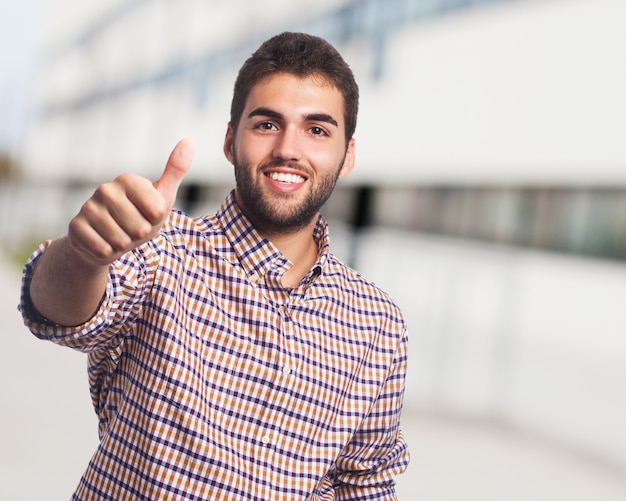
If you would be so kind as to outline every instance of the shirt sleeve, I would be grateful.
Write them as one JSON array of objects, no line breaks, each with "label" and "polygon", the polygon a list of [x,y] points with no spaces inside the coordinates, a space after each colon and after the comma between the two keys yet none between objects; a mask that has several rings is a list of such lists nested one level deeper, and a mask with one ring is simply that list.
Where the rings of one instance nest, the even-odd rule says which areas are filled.
[{"label": "shirt sleeve", "polygon": [[152,275],[150,264],[158,261],[158,256],[152,244],[147,244],[125,255],[109,266],[109,278],[104,295],[98,310],[93,317],[83,324],[73,327],[59,326],[39,315],[31,303],[29,291],[30,283],[36,263],[51,242],[50,240],[41,244],[30,257],[23,269],[19,309],[26,327],[37,337],[87,353],[100,348],[118,346],[121,339],[140,310]]},{"label": "shirt sleeve", "polygon": [[405,471],[410,459],[408,448],[400,428],[400,420],[404,394],[407,359],[407,336],[404,332],[387,379],[369,414],[342,453],[329,475],[333,485],[334,500],[396,500],[395,476]]}]

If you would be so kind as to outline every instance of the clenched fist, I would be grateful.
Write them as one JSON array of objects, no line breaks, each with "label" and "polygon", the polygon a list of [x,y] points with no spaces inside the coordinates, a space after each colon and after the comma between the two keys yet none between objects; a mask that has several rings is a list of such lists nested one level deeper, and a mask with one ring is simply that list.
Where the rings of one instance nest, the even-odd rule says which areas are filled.
[{"label": "clenched fist", "polygon": [[78,214],[70,221],[68,232],[68,239],[75,252],[86,262],[95,265],[105,265],[114,261],[124,253],[135,248],[155,236],[172,208],[176,198],[177,191],[183,178],[189,169],[195,153],[195,144],[190,139],[183,139],[176,146],[170,155],[161,177],[154,183],[145,178],[130,174],[121,175],[111,182],[99,186],[91,198],[85,202]]},{"label": "clenched fist", "polygon": [[29,289],[32,304],[39,314],[60,325],[75,326],[87,321],[95,313],[105,292],[108,275],[108,265],[124,253],[144,243],[156,234],[165,220],[175,201],[178,188],[184,176],[189,169],[195,153],[195,145],[191,140],[185,139],[178,143],[172,152],[160,178],[153,183],[144,178],[129,174],[121,175],[112,182],[100,186],[71,221],[67,235],[52,242],[41,255],[35,267]]}]

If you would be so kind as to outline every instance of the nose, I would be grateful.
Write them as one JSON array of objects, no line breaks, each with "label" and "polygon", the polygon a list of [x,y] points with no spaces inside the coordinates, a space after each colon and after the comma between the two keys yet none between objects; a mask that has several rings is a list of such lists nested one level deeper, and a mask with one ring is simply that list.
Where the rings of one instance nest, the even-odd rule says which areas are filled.
[{"label": "nose", "polygon": [[299,160],[302,154],[301,147],[301,138],[297,130],[293,127],[287,127],[282,130],[280,134],[276,136],[276,140],[273,152],[274,157],[286,161]]}]

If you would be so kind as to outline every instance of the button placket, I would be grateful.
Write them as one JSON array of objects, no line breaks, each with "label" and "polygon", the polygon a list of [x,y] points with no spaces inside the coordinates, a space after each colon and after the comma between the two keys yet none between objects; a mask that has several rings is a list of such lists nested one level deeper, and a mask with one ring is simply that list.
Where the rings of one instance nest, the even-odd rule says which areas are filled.
[{"label": "button placket", "polygon": [[289,301],[279,307],[281,319],[282,346],[281,351],[281,374],[288,377],[293,371],[293,362],[291,359],[291,349],[290,345],[293,338],[292,328],[293,330],[293,322],[290,316],[289,307]]}]

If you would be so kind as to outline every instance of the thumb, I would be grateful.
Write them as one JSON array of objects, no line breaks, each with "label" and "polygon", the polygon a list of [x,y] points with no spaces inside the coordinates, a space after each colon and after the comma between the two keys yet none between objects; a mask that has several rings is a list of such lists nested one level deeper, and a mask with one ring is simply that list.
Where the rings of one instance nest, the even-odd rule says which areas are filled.
[{"label": "thumb", "polygon": [[171,153],[161,176],[154,184],[155,188],[164,196],[170,206],[174,204],[177,192],[182,180],[190,167],[195,154],[196,147],[194,141],[188,138],[185,138],[178,142]]}]

